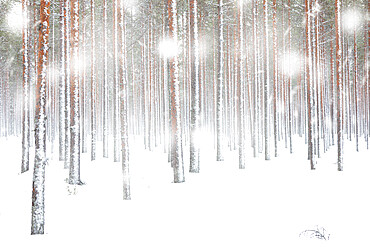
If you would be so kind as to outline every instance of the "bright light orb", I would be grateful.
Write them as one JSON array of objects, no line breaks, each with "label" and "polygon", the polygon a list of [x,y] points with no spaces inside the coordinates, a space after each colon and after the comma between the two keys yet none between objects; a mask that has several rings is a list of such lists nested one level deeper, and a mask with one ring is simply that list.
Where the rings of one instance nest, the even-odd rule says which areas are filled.
[{"label": "bright light orb", "polygon": [[159,45],[159,51],[162,56],[166,58],[171,58],[177,55],[179,51],[179,47],[178,46],[173,39],[164,39],[166,40],[162,40]]},{"label": "bright light orb", "polygon": [[361,21],[361,13],[355,9],[349,9],[351,10],[347,10],[343,15],[343,22],[344,28],[348,31],[353,31],[360,25]]},{"label": "bright light orb", "polygon": [[286,75],[293,76],[299,71],[300,67],[300,58],[298,54],[294,52],[293,52],[289,55],[290,54],[285,54],[282,59],[282,65],[283,73]]},{"label": "bright light orb", "polygon": [[22,30],[23,23],[22,12],[22,7],[21,3],[14,3],[7,16],[7,22],[10,29],[14,32],[21,32]]}]

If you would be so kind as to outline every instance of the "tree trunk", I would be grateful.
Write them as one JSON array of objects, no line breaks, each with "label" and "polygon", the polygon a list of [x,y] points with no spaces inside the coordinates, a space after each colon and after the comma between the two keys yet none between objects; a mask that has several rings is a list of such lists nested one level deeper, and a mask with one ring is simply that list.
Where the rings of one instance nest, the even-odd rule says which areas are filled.
[{"label": "tree trunk", "polygon": [[337,96],[337,150],[337,154],[338,160],[337,158],[338,171],[343,171],[343,143],[342,120],[342,91],[343,87],[342,74],[342,55],[341,20],[341,0],[335,0],[335,20],[336,42],[336,62]]},{"label": "tree trunk", "polygon": [[[174,183],[180,183],[185,181],[184,170],[182,155],[182,143],[181,126],[180,103],[179,73],[178,62],[178,56],[177,54],[170,58],[170,77],[171,117],[171,165],[174,171]],[[177,29],[177,6],[176,0],[168,0],[169,30],[169,35],[173,42],[178,46]]]},{"label": "tree trunk", "polygon": [[28,7],[29,3],[28,0],[22,0],[22,16],[23,20],[22,35],[23,60],[23,94],[22,117],[22,158],[21,173],[25,172],[29,170],[29,157],[30,155],[29,150],[30,142],[29,109],[30,85],[29,52],[28,47],[29,49],[29,34],[28,30],[29,30],[27,21],[28,17]]},{"label": "tree trunk", "polygon": [[119,65],[120,85],[120,94],[119,92],[120,107],[121,143],[122,161],[123,183],[123,200],[131,200],[130,189],[130,184],[129,161],[129,154],[128,131],[128,118],[127,114],[128,104],[127,100],[128,86],[126,74],[127,73],[125,56],[126,58],[125,41],[125,21],[124,8],[118,3],[119,9],[118,17],[119,23],[119,32],[118,39],[120,48],[119,59],[120,67]]},{"label": "tree trunk", "polygon": [[45,222],[44,215],[45,209],[44,211],[45,167],[47,162],[46,153],[46,116],[45,112],[46,106],[46,78],[47,72],[49,29],[50,5],[50,1],[46,0],[41,0],[40,11],[40,24],[39,29],[38,52],[36,96],[36,117],[35,140],[35,160],[32,190],[32,215],[31,234],[44,234],[44,226]]},{"label": "tree trunk", "polygon": [[217,33],[218,37],[217,38],[217,80],[216,103],[216,127],[217,143],[216,141],[217,147],[217,158],[216,156],[217,161],[224,161],[223,152],[223,127],[222,129],[223,121],[223,81],[223,24],[223,0],[218,0],[218,18]]},{"label": "tree trunk", "polygon": [[199,51],[198,32],[197,9],[197,0],[190,0],[190,33],[191,65],[191,114],[190,147],[190,172],[199,173],[199,149],[200,119],[199,110],[200,112],[199,95]]},{"label": "tree trunk", "polygon": [[265,81],[264,86],[264,123],[265,145],[265,160],[270,160],[270,156],[269,129],[270,124],[269,121],[269,88],[270,84],[269,71],[269,50],[268,29],[268,5],[266,0],[264,0],[263,9],[264,7],[264,62],[264,66],[265,64],[264,73],[264,77]]},{"label": "tree trunk", "polygon": [[71,135],[71,143],[70,147],[71,149],[70,153],[71,153],[69,176],[69,184],[74,185],[81,184],[80,177],[80,109],[79,86],[79,4],[78,0],[71,0],[71,127],[70,131]]}]

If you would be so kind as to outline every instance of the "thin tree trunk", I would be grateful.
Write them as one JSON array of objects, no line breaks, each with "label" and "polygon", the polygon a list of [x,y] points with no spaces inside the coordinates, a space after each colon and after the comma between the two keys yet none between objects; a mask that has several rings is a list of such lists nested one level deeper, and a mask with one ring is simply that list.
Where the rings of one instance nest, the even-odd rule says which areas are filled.
[{"label": "thin tree trunk", "polygon": [[337,149],[338,147],[337,154],[338,158],[337,163],[338,167],[338,171],[343,171],[343,143],[342,120],[342,91],[343,87],[342,74],[342,60],[341,27],[341,0],[335,0],[335,20],[336,42],[336,62],[337,96]]},{"label": "thin tree trunk", "polygon": [[70,132],[71,124],[71,110],[70,79],[70,52],[70,0],[65,0],[65,4],[64,8],[65,14],[65,33],[64,31],[65,37],[65,154],[64,167],[65,169],[69,168],[71,155],[70,153],[71,135],[71,130]]},{"label": "thin tree trunk", "polygon": [[91,100],[91,153],[91,159],[92,161],[96,159],[96,143],[97,139],[96,122],[96,113],[97,115],[96,106],[96,92],[95,71],[95,0],[91,0]]},{"label": "thin tree trunk", "polygon": [[264,73],[264,77],[265,81],[264,86],[264,123],[265,145],[265,160],[270,160],[270,156],[269,129],[270,124],[269,121],[269,86],[270,82],[269,73],[269,50],[268,29],[268,5],[266,0],[264,0],[263,9],[264,7],[264,62],[264,66],[265,64]]},{"label": "thin tree trunk", "polygon": [[80,109],[79,86],[79,4],[78,0],[71,0],[71,127],[70,131],[71,135],[71,144],[70,146],[71,150],[70,152],[71,154],[69,170],[69,184],[74,185],[81,184],[80,177]]},{"label": "thin tree trunk", "polygon": [[[182,145],[181,126],[180,103],[179,73],[178,62],[178,56],[176,53],[170,60],[170,79],[171,111],[171,133],[172,131],[171,140],[171,165],[174,171],[174,183],[180,183],[185,181],[183,161],[182,158]],[[169,31],[169,36],[177,46],[178,39],[177,36],[177,0],[168,0]]]},{"label": "thin tree trunk", "polygon": [[190,0],[190,38],[191,60],[191,119],[190,142],[190,172],[199,173],[199,150],[200,118],[199,114],[200,110],[199,91],[199,44],[198,39],[197,0]]},{"label": "thin tree trunk", "polygon": [[217,41],[217,81],[216,104],[216,128],[217,142],[216,140],[217,148],[217,158],[216,156],[217,161],[224,161],[223,152],[223,127],[222,129],[223,123],[223,88],[224,84],[223,79],[223,0],[218,0],[218,17],[217,36],[218,34]]},{"label": "thin tree trunk", "polygon": [[119,9],[118,13],[119,27],[118,40],[120,48],[119,58],[119,62],[120,92],[119,96],[120,104],[120,114],[121,136],[121,143],[122,161],[123,183],[123,200],[131,200],[130,184],[129,161],[129,153],[128,130],[128,118],[127,114],[128,104],[127,99],[128,88],[128,84],[126,75],[127,71],[126,66],[126,60],[125,37],[126,33],[125,28],[125,15],[123,6],[118,2]]},{"label": "thin tree trunk", "polygon": [[107,30],[108,32],[107,23],[107,0],[104,0],[103,7],[103,39],[104,45],[103,54],[104,52],[103,59],[104,66],[103,71],[103,97],[102,101],[103,107],[103,155],[104,158],[108,158],[108,101],[108,57],[107,59],[108,51],[108,47]]},{"label": "thin tree trunk", "polygon": [[59,70],[60,68],[59,77],[59,161],[64,161],[65,159],[65,102],[65,47],[65,31],[66,31],[64,27],[65,23],[65,0],[60,0],[60,59]]},{"label": "thin tree trunk", "polygon": [[30,150],[29,152],[30,142],[29,109],[30,86],[29,51],[29,31],[27,19],[28,19],[28,7],[29,3],[28,0],[22,0],[22,16],[23,20],[22,35],[23,60],[23,88],[22,86],[23,91],[22,120],[22,158],[21,173],[25,172],[29,170],[29,162]]},{"label": "thin tree trunk", "polygon": [[119,133],[120,135],[119,128],[120,130],[119,123],[119,106],[118,99],[119,87],[118,89],[119,74],[118,47],[118,4],[118,0],[114,0],[113,13],[113,128],[114,150],[114,162],[120,162],[120,142]]}]

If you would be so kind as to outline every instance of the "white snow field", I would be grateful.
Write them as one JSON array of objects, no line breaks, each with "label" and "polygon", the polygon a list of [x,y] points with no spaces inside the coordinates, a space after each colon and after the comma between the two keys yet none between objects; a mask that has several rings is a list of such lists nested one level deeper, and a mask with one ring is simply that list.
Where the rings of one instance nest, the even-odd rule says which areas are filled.
[{"label": "white snow field", "polygon": [[[98,146],[97,161],[90,162],[90,153],[82,154],[81,167],[81,178],[87,184],[70,189],[65,181],[68,173],[56,158],[50,161],[46,171],[45,235],[30,236],[31,222],[31,202],[33,163],[29,172],[20,175],[21,153],[21,138],[0,138],[0,247],[15,246],[177,246],[197,247],[220,246],[230,247],[285,246],[370,246],[370,202],[369,198],[370,184],[370,153],[363,142],[357,154],[354,143],[347,142],[344,151],[344,171],[338,173],[336,163],[336,146],[333,147],[318,160],[317,169],[311,172],[307,158],[307,149],[302,139],[294,138],[295,151],[292,155],[281,145],[279,157],[264,162],[262,153],[259,158],[252,158],[252,152],[248,153],[246,170],[238,170],[237,151],[225,152],[225,162],[216,162],[212,139],[208,138],[201,151],[201,172],[197,174],[186,173],[186,183],[172,184],[173,174],[161,147],[151,152],[143,149],[141,138],[131,139],[130,162],[132,201],[122,201],[122,190],[121,163],[113,163],[113,154],[107,159],[102,159],[102,148]],[[298,236],[305,230],[313,230],[317,228],[325,227],[327,240]],[[188,171],[187,152],[185,148],[185,167]]]}]

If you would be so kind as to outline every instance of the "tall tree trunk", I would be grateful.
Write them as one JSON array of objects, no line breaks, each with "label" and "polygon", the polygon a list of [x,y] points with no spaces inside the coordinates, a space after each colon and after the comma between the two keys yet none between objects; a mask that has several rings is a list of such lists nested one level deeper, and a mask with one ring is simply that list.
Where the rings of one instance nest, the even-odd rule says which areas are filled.
[{"label": "tall tree trunk", "polygon": [[64,12],[65,18],[65,33],[64,31],[65,37],[65,154],[64,167],[65,169],[69,168],[71,155],[70,151],[71,137],[71,130],[70,132],[71,124],[71,98],[70,89],[71,85],[70,80],[71,80],[70,67],[70,29],[70,0],[65,0]]},{"label": "tall tree trunk", "polygon": [[342,73],[342,43],[341,32],[341,0],[335,0],[335,20],[336,42],[336,62],[337,96],[337,150],[337,154],[338,160],[337,158],[338,171],[343,171],[343,143],[342,120],[342,92],[343,88]]},{"label": "tall tree trunk", "polygon": [[119,74],[118,47],[118,4],[117,4],[119,0],[114,0],[113,13],[113,128],[114,150],[114,162],[120,162],[120,147],[119,128],[120,130],[119,123],[119,106],[118,99],[119,87],[118,89],[119,83]]},{"label": "tall tree trunk", "polygon": [[198,36],[197,5],[197,0],[190,0],[190,33],[191,65],[191,119],[190,142],[190,172],[199,172],[199,150],[200,118],[199,111],[200,113],[199,80],[199,47]]},{"label": "tall tree trunk", "polygon": [[277,64],[278,60],[277,43],[277,24],[276,17],[277,11],[276,0],[273,0],[273,18],[272,16],[273,22],[273,117],[274,121],[273,125],[274,137],[274,148],[275,152],[274,153],[276,158],[278,155],[278,136],[277,138],[278,132],[278,126],[277,105],[277,93],[278,73],[278,69]]},{"label": "tall tree trunk", "polygon": [[245,169],[245,127],[244,100],[245,98],[243,93],[244,91],[244,84],[245,84],[243,72],[244,70],[244,49],[243,34],[244,36],[243,29],[243,3],[241,3],[238,8],[237,29],[237,37],[238,35],[237,46],[238,52],[236,56],[236,60],[237,64],[236,69],[237,69],[236,73],[237,93],[238,104],[237,115],[238,136],[239,156],[239,169]]},{"label": "tall tree trunk", "polygon": [[[171,165],[174,171],[174,183],[180,183],[185,181],[184,170],[182,155],[182,143],[181,126],[180,103],[179,73],[178,62],[178,56],[177,54],[170,58],[170,76],[171,114]],[[169,31],[169,35],[173,42],[178,46],[177,29],[177,0],[168,0]]]},{"label": "tall tree trunk", "polygon": [[95,70],[95,0],[91,0],[91,100],[91,134],[91,159],[92,161],[96,159],[96,143],[97,139],[96,122],[96,113],[97,115],[96,106],[96,91]]},{"label": "tall tree trunk", "polygon": [[103,157],[108,158],[108,101],[108,61],[107,57],[108,51],[108,47],[107,30],[108,32],[107,23],[107,0],[104,0],[103,13],[103,36],[104,48],[103,52],[104,54],[103,58],[104,56],[103,64],[104,62],[103,75],[103,97],[102,101],[103,107]]},{"label": "tall tree trunk", "polygon": [[224,85],[223,78],[223,21],[223,0],[218,0],[218,7],[217,5],[218,10],[217,41],[217,80],[216,103],[216,125],[217,143],[216,141],[217,147],[217,158],[216,156],[217,161],[224,161],[223,152],[223,126],[222,128],[223,122],[223,83]]},{"label": "tall tree trunk", "polygon": [[269,88],[270,84],[269,71],[269,50],[268,29],[268,5],[266,0],[264,0],[263,4],[264,12],[264,66],[265,64],[264,73],[264,77],[265,81],[264,86],[264,123],[265,145],[265,160],[270,160],[270,156],[269,129],[270,124],[269,121]]},{"label": "tall tree trunk", "polygon": [[64,29],[65,23],[65,0],[60,0],[60,37],[60,52],[59,75],[59,161],[64,161],[65,159],[65,102],[65,47],[65,27]]},{"label": "tall tree trunk", "polygon": [[308,157],[310,161],[311,169],[314,170],[315,168],[315,162],[313,142],[313,137],[312,116],[313,112],[312,93],[312,55],[311,32],[311,26],[310,9],[311,3],[310,5],[310,0],[305,0],[305,4],[306,26],[306,62],[305,60],[306,66],[306,71],[307,101],[307,105],[308,135]]},{"label": "tall tree trunk", "polygon": [[123,183],[123,200],[131,200],[130,185],[129,160],[129,154],[128,131],[128,115],[127,117],[128,104],[127,100],[128,88],[126,62],[125,37],[126,33],[125,28],[125,15],[123,6],[120,4],[118,4],[119,8],[118,18],[119,22],[119,30],[118,39],[120,48],[119,59],[120,67],[119,65],[120,89],[119,97],[120,103],[120,107],[121,143],[122,161]]},{"label": "tall tree trunk", "polygon": [[79,86],[79,4],[78,0],[71,0],[71,130],[70,128],[71,136],[71,143],[70,147],[71,159],[69,174],[69,184],[74,185],[81,184],[80,177],[80,109]]},{"label": "tall tree trunk", "polygon": [[253,130],[254,130],[252,134],[253,136],[252,141],[253,139],[253,151],[254,157],[258,157],[258,102],[258,96],[257,98],[258,90],[258,83],[259,79],[258,68],[258,57],[257,46],[258,48],[257,42],[258,44],[257,35],[257,0],[253,0],[252,20],[253,32],[253,44],[254,66],[254,71],[253,75],[254,75],[253,79],[254,83],[253,84],[254,88],[253,93],[253,103],[254,107],[253,122]]},{"label": "tall tree trunk", "polygon": [[41,0],[40,9],[40,22],[39,31],[38,52],[36,98],[36,117],[35,140],[35,160],[32,190],[32,215],[31,234],[44,234],[44,226],[45,222],[44,213],[45,212],[44,208],[45,168],[47,162],[46,153],[46,116],[45,112],[46,108],[46,79],[47,71],[49,31],[50,1],[46,0]]},{"label": "tall tree trunk", "polygon": [[22,122],[22,158],[21,173],[25,172],[29,170],[29,160],[30,152],[29,154],[30,139],[29,112],[30,82],[29,77],[30,79],[29,58],[29,41],[28,14],[28,7],[29,3],[28,0],[22,0],[22,17],[23,21],[22,26],[22,37],[23,59],[23,89]]}]

